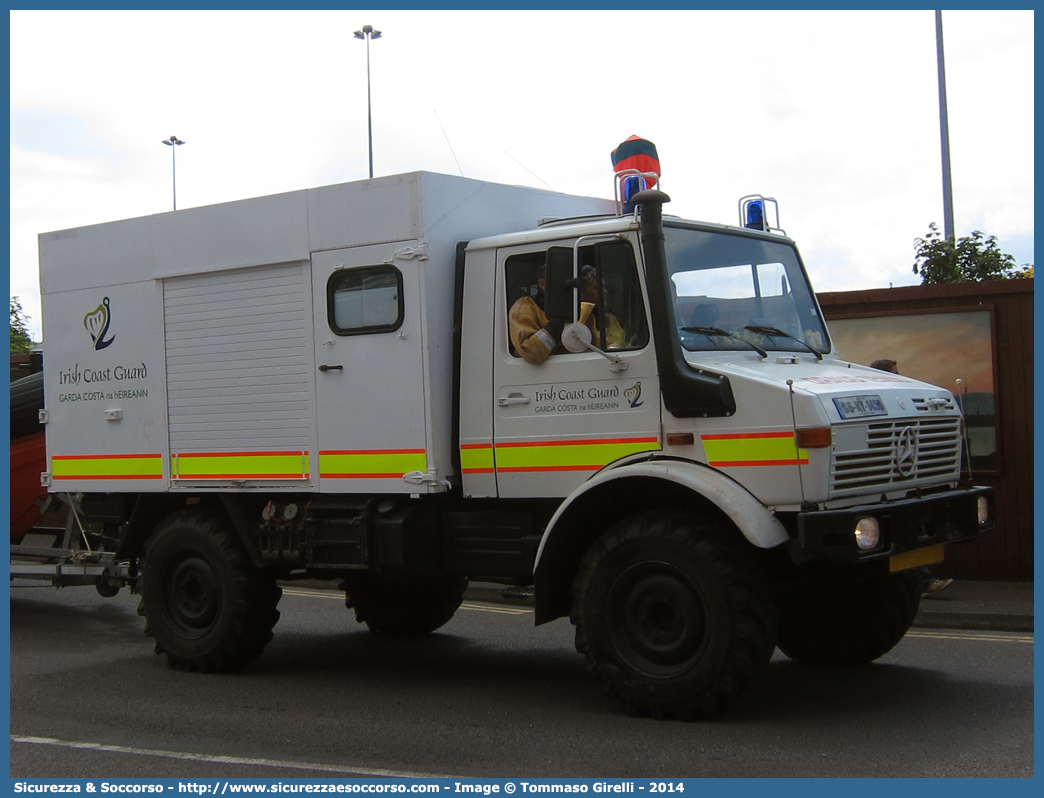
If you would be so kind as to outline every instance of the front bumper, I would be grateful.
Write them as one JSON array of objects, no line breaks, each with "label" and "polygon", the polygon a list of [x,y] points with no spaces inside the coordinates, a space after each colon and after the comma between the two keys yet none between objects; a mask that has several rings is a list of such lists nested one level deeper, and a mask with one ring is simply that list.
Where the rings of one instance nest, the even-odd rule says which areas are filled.
[{"label": "front bumper", "polygon": [[[793,559],[799,563],[815,559],[827,558],[852,563],[883,560],[917,550],[948,543],[975,540],[992,531],[995,526],[995,510],[992,487],[975,487],[921,498],[852,507],[834,511],[818,511],[799,513],[797,517],[797,538],[791,545]],[[867,515],[877,518],[881,531],[881,540],[875,548],[865,551],[858,548],[853,532],[857,521]],[[988,520],[981,525],[978,520],[977,502],[980,496],[986,496],[989,508]]]}]

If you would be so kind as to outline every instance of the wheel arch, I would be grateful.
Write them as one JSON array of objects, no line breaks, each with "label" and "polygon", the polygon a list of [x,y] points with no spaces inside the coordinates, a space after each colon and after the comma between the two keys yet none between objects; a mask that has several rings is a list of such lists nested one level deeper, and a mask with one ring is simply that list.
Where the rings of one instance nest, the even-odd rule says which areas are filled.
[{"label": "wheel arch", "polygon": [[545,530],[538,550],[534,571],[536,623],[542,624],[570,614],[571,590],[584,554],[600,535],[620,519],[651,508],[671,508],[711,516],[756,548],[767,549],[783,544],[790,538],[783,526],[770,510],[739,484],[714,469],[689,462],[656,460],[604,470],[583,485],[561,504]]},{"label": "wheel arch", "polygon": [[258,567],[263,567],[265,563],[255,542],[248,533],[248,510],[245,499],[227,494],[192,496],[161,494],[136,494],[128,503],[133,507],[127,518],[127,530],[117,549],[117,557],[137,558],[142,555],[143,549],[157,525],[167,518],[184,510],[193,510],[218,514],[228,521],[253,564]]}]

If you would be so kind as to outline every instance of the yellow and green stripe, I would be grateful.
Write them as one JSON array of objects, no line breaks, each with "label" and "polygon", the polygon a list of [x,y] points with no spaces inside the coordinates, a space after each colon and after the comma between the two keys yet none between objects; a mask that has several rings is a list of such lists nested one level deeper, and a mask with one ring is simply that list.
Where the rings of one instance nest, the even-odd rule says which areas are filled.
[{"label": "yellow and green stripe", "polygon": [[309,475],[309,456],[308,451],[220,452],[191,452],[172,454],[171,477],[176,480],[271,479],[306,479]]},{"label": "yellow and green stripe", "polygon": [[51,480],[143,480],[163,478],[163,455],[158,453],[138,454],[78,455],[52,455],[51,460]]},{"label": "yellow and green stripe", "polygon": [[321,450],[319,454],[320,478],[325,479],[367,479],[400,478],[410,472],[427,470],[426,449],[376,449],[374,450]]},{"label": "yellow and green stripe", "polygon": [[596,471],[621,458],[642,452],[659,450],[661,446],[657,436],[641,437],[561,440],[525,441],[497,443],[495,447],[495,468],[498,473]]},{"label": "yellow and green stripe", "polygon": [[476,444],[460,444],[461,471],[466,474],[480,474],[493,473],[495,469],[492,443],[480,443]]},{"label": "yellow and green stripe", "polygon": [[710,465],[716,467],[747,467],[770,466],[803,465],[809,463],[807,449],[797,449],[794,432],[777,432],[714,434],[700,435]]}]

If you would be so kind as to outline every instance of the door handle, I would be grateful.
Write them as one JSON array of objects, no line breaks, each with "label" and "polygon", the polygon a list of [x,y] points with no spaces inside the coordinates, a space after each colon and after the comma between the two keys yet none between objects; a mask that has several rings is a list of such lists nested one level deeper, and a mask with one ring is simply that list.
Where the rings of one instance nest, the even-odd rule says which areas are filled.
[{"label": "door handle", "polygon": [[515,405],[530,404],[530,398],[519,393],[513,393],[506,397],[498,397],[498,405],[501,407],[505,407]]},{"label": "door handle", "polygon": [[324,372],[336,370],[343,371],[343,365],[326,365],[324,364],[317,367],[320,372]]}]

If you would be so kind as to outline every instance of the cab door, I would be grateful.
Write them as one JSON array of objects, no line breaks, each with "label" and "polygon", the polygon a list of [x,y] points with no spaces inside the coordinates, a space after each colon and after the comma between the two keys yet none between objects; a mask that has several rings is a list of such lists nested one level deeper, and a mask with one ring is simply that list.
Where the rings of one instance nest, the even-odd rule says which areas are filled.
[{"label": "cab door", "polygon": [[312,253],[318,431],[318,467],[320,491],[330,493],[418,492],[417,483],[409,481],[409,475],[427,472],[429,455],[426,419],[426,395],[423,377],[423,341],[420,310],[421,258],[411,258],[417,242],[408,241]]},{"label": "cab door", "polygon": [[[564,497],[599,470],[622,458],[662,448],[659,391],[655,354],[650,337],[645,293],[636,264],[633,241],[612,239],[577,247],[579,270],[576,299],[590,299],[596,308],[594,325],[600,350],[571,354],[558,345],[542,364],[528,363],[511,345],[509,325],[511,310],[519,302],[539,305],[542,301],[541,281],[546,286],[548,244],[503,248],[497,255],[497,301],[501,303],[494,347],[493,389],[494,465],[498,495],[505,498]],[[584,282],[594,274],[594,291],[585,297]],[[574,241],[563,241],[554,245],[574,248]]]}]

